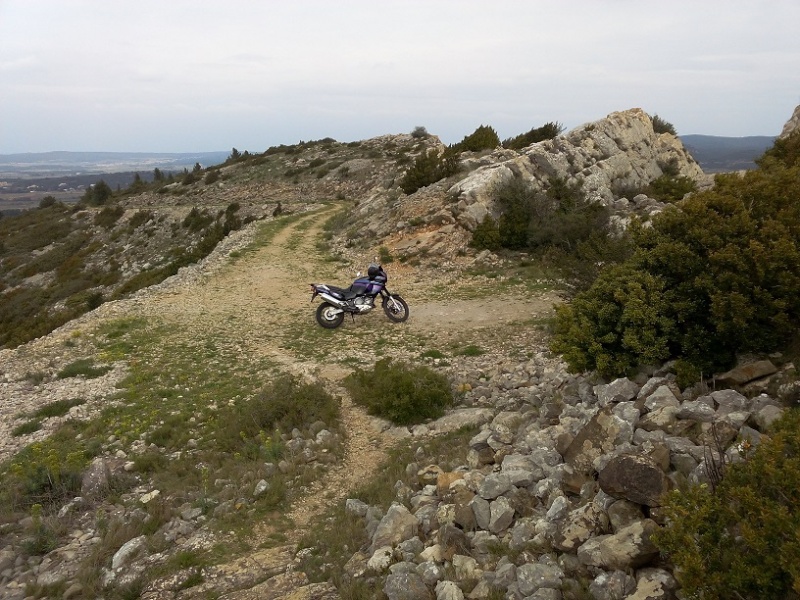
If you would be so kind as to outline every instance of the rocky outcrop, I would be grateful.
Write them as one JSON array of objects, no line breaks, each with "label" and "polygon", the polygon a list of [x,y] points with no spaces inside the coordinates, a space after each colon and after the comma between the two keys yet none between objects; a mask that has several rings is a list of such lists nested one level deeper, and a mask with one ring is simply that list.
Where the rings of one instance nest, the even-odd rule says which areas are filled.
[{"label": "rocky outcrop", "polygon": [[787,137],[800,128],[800,104],[795,109],[790,119],[785,123],[781,133],[779,136],[779,140]]},{"label": "rocky outcrop", "polygon": [[[465,391],[464,405],[491,410],[494,415],[471,440],[466,463],[448,471],[436,465],[408,464],[406,473],[418,473],[416,489],[397,482],[398,500],[376,524],[367,515],[381,511],[354,499],[347,500],[350,514],[361,515],[368,530],[373,532],[371,546],[348,562],[347,578],[383,577],[385,594],[392,599],[460,598],[483,599],[499,593],[508,598],[584,598],[586,580],[590,598],[676,598],[676,581],[651,538],[664,523],[660,509],[665,493],[678,486],[708,483],[713,465],[742,459],[742,439],[757,446],[768,427],[757,415],[782,413],[781,403],[763,393],[750,398],[730,388],[703,394],[677,388],[672,374],[593,385],[582,376],[569,375],[559,361],[541,354],[522,364],[491,365],[483,358],[450,369],[455,386]],[[437,430],[436,422],[409,432],[421,436]],[[753,371],[754,375],[775,373],[775,367]]]},{"label": "rocky outcrop", "polygon": [[490,163],[475,170],[448,190],[448,194],[457,198],[456,220],[470,230],[487,214],[497,216],[492,193],[498,184],[513,178],[523,179],[538,189],[546,189],[553,178],[563,179],[570,183],[582,182],[585,191],[590,199],[609,205],[628,191],[643,188],[663,174],[668,165],[678,174],[702,183],[707,179],[702,170],[677,137],[668,133],[656,134],[650,116],[640,108],[610,114],[604,119],[585,124],[551,140],[534,144],[519,153],[501,149],[492,154]]},{"label": "rocky outcrop", "polygon": [[[634,216],[646,222],[664,209],[666,205],[640,192],[666,171],[695,180],[701,189],[712,185],[712,178],[705,174],[677,137],[668,133],[656,134],[651,118],[640,108],[610,114],[606,118],[583,125],[553,139],[534,144],[520,151],[498,148],[487,154],[462,153],[460,165],[464,174],[458,181],[444,180],[423,188],[407,197],[393,187],[376,188],[361,197],[353,218],[358,220],[357,240],[348,238],[341,240],[343,248],[366,242],[385,247],[406,259],[424,255],[455,259],[467,246],[474,228],[488,215],[500,217],[494,198],[496,186],[514,178],[528,182],[534,189],[545,190],[556,176],[570,183],[581,182],[588,198],[609,207],[614,227],[624,229]],[[426,147],[443,151],[446,147],[432,139]]]}]

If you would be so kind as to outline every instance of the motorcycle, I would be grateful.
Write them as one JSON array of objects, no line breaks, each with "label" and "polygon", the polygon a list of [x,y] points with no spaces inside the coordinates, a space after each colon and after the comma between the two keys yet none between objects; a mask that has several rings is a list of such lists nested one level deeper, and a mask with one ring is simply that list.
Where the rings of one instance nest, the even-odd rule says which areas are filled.
[{"label": "motorcycle", "polygon": [[338,328],[344,320],[346,314],[350,314],[353,319],[358,314],[365,314],[374,308],[377,297],[380,296],[383,310],[387,317],[392,321],[398,323],[406,321],[409,316],[409,308],[405,300],[397,294],[390,293],[386,287],[388,277],[381,265],[371,264],[368,269],[367,277],[361,277],[360,273],[350,287],[346,289],[330,285],[318,283],[311,283],[312,302],[318,295],[323,301],[316,310],[316,319],[320,326],[329,329]]}]

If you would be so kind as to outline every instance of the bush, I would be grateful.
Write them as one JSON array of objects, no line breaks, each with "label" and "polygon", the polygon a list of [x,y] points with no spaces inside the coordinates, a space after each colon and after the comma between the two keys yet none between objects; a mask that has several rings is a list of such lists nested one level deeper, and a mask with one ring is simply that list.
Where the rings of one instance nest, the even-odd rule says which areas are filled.
[{"label": "bush", "polygon": [[46,195],[48,196],[43,197],[39,203],[39,208],[41,209],[48,208],[55,205],[57,201],[55,197],[51,195]]},{"label": "bush", "polygon": [[745,461],[729,465],[721,482],[713,489],[705,486],[695,487],[685,492],[675,491],[668,496],[664,507],[668,525],[653,537],[654,541],[676,566],[675,573],[687,597],[760,599],[789,597],[791,591],[800,593],[800,448],[800,411],[792,409],[777,423],[772,436],[763,438],[761,443]]},{"label": "bush", "polygon": [[188,229],[193,232],[199,231],[209,226],[214,220],[213,216],[209,214],[207,209],[199,210],[194,206],[182,222],[183,227]]},{"label": "bush", "polygon": [[496,200],[501,212],[498,228],[500,245],[507,249],[541,251],[556,247],[568,252],[575,252],[580,243],[599,233],[607,234],[609,211],[601,205],[587,201],[580,182],[571,184],[561,178],[552,178],[546,193],[538,192],[532,186],[520,179],[514,178],[503,183],[495,190]]},{"label": "bush", "polygon": [[416,126],[411,133],[411,137],[417,139],[424,139],[430,136],[429,134],[424,126]]},{"label": "bush", "polygon": [[231,452],[244,452],[252,454],[253,448],[262,448],[268,440],[272,443],[276,442],[274,434],[276,430],[286,433],[291,432],[294,428],[307,429],[309,425],[317,421],[322,421],[329,427],[333,427],[339,419],[339,408],[337,400],[327,392],[321,384],[307,384],[289,376],[282,376],[272,382],[258,395],[229,408],[219,419],[216,440],[221,450]]},{"label": "bush", "polygon": [[370,414],[387,419],[398,425],[409,425],[440,417],[444,414],[444,409],[452,404],[453,399],[449,383],[446,377],[425,366],[412,366],[401,363],[392,363],[390,359],[383,359],[375,363],[374,368],[369,371],[358,369],[344,380],[344,384],[356,403],[366,408]]},{"label": "bush", "polygon": [[492,150],[500,145],[500,140],[495,130],[489,126],[481,125],[471,134],[464,137],[462,141],[452,147],[452,151],[458,153],[466,151],[479,152],[483,150]]},{"label": "bush", "polygon": [[129,231],[133,231],[140,226],[143,225],[155,217],[154,213],[151,211],[143,210],[139,210],[129,219],[127,224]]},{"label": "bush", "polygon": [[572,303],[556,307],[555,333],[551,347],[553,351],[561,353],[568,364],[575,371],[597,370],[604,377],[620,376],[639,364],[657,364],[669,357],[674,324],[665,314],[665,288],[663,280],[626,263],[603,271],[588,291],[578,295]]},{"label": "bush", "polygon": [[389,249],[385,245],[378,248],[379,256],[378,256],[380,264],[388,264],[393,263],[394,259]]},{"label": "bush", "polygon": [[91,359],[79,359],[65,366],[57,374],[57,379],[64,379],[78,376],[82,376],[88,379],[98,378],[110,371],[112,367],[107,365],[103,366],[95,366]]},{"label": "bush", "polygon": [[538,128],[534,128],[526,133],[507,139],[502,142],[502,146],[507,149],[519,150],[536,143],[556,137],[565,130],[563,125],[557,122],[550,122]]},{"label": "bush", "polygon": [[498,250],[501,246],[501,241],[500,234],[497,222],[491,216],[487,214],[481,223],[477,225],[472,235],[470,246],[478,250],[482,250],[487,249],[493,251]]},{"label": "bush", "polygon": [[569,184],[566,180],[557,177],[551,179],[549,188],[545,194],[532,194],[531,199],[533,203],[528,235],[528,246],[533,250],[553,247],[568,251],[574,251],[580,242],[587,240],[593,233],[603,232],[607,229],[609,218],[609,210],[600,204],[588,201],[582,189],[582,183]]},{"label": "bush", "polygon": [[514,178],[499,185],[495,191],[496,201],[501,211],[501,215],[498,224],[498,229],[500,240],[500,245],[504,248],[519,250],[527,249],[528,243],[528,234],[530,222],[533,216],[533,201],[535,194],[535,190],[521,179]]},{"label": "bush", "polygon": [[676,128],[670,123],[655,114],[652,118],[652,122],[654,131],[658,134],[667,133],[677,136]]},{"label": "bush", "polygon": [[772,148],[768,149],[764,154],[757,162],[760,167],[767,170],[773,162],[784,167],[791,168],[791,167],[800,166],[800,130],[796,130],[785,138],[777,139]]},{"label": "bush", "polygon": [[89,187],[81,198],[81,203],[91,206],[103,206],[112,197],[113,191],[110,187],[104,180],[100,179],[100,180],[90,187]]},{"label": "bush", "polygon": [[645,192],[647,195],[662,202],[675,202],[684,198],[685,195],[696,190],[696,182],[687,176],[676,176],[665,174],[652,181],[646,188]]},{"label": "bush", "polygon": [[421,188],[454,174],[458,171],[457,155],[447,152],[441,154],[435,149],[431,149],[419,155],[413,164],[404,175],[400,183],[401,189],[407,194],[412,194]]},{"label": "bush", "polygon": [[[571,367],[580,370],[596,368],[608,376],[622,375],[627,368],[664,358],[683,358],[696,371],[708,373],[731,366],[737,354],[770,352],[783,349],[800,323],[800,208],[796,200],[800,193],[800,166],[787,167],[775,160],[766,160],[764,166],[741,177],[737,175],[718,176],[715,190],[696,194],[654,218],[652,229],[634,228],[634,252],[622,268],[605,272],[590,289],[577,296],[572,306],[561,309],[553,348],[564,353]],[[638,359],[640,341],[650,339]],[[643,324],[650,331],[636,332]]]},{"label": "bush", "polygon": [[106,206],[95,215],[94,222],[95,225],[102,227],[106,229],[111,229],[123,215],[125,211],[121,206]]}]

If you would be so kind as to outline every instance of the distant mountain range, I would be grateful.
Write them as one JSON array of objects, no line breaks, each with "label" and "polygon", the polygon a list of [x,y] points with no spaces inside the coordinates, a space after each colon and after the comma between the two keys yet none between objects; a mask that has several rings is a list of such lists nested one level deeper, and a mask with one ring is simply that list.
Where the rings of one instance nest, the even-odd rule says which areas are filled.
[{"label": "distant mountain range", "polygon": [[686,148],[692,155],[706,173],[727,172],[755,168],[755,159],[759,158],[775,142],[776,136],[726,137],[702,135],[681,135],[680,138]]}]

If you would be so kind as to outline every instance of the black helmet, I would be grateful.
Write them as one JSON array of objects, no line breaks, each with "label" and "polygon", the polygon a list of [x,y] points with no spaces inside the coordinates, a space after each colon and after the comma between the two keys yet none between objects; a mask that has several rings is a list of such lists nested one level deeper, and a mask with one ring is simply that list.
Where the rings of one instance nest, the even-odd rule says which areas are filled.
[{"label": "black helmet", "polygon": [[369,279],[374,279],[381,274],[382,270],[381,266],[375,263],[371,263],[368,268],[368,275]]}]

